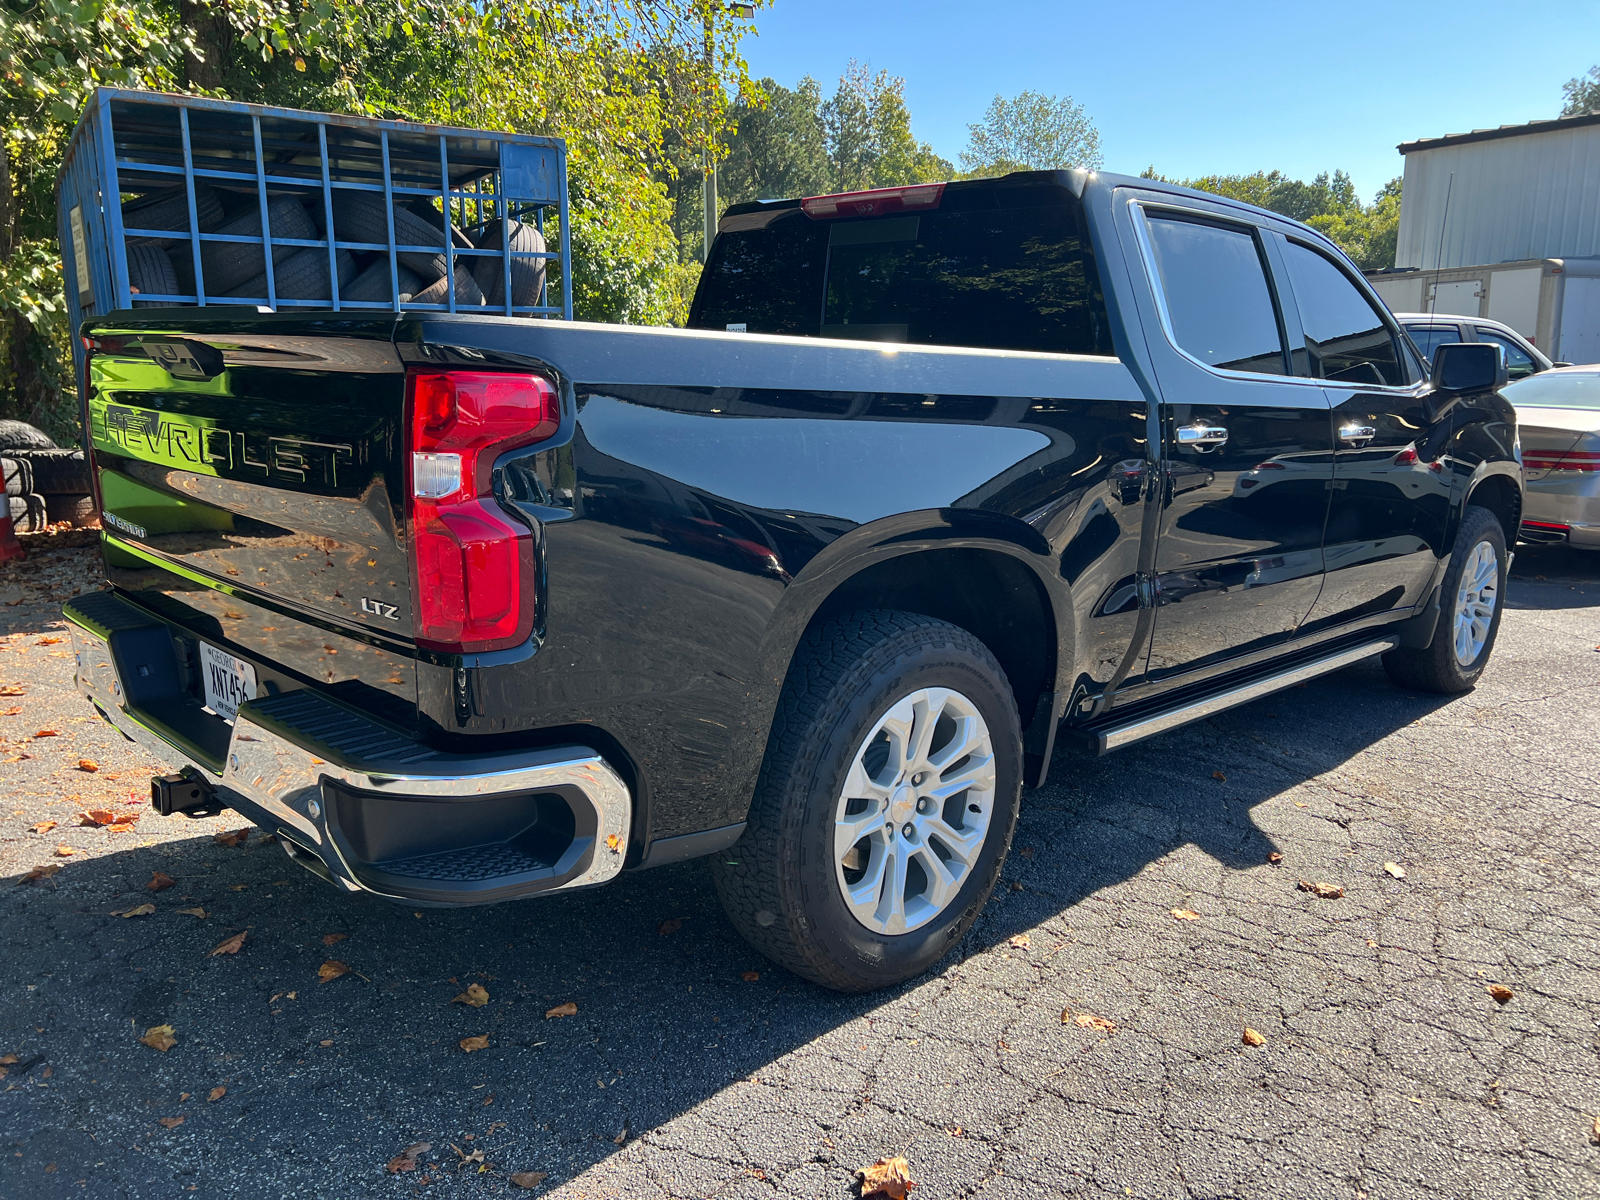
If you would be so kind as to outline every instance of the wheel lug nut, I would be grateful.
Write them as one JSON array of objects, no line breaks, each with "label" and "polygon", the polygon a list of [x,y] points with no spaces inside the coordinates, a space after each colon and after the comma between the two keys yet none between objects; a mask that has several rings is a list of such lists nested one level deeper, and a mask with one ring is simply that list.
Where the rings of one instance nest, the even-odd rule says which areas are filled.
[{"label": "wheel lug nut", "polygon": [[918,814],[926,814],[930,809],[930,803],[927,797],[923,797],[918,799],[916,807]]},{"label": "wheel lug nut", "polygon": [[903,836],[908,839],[912,838],[914,831],[914,826],[909,822],[907,822],[901,831]]},{"label": "wheel lug nut", "polygon": [[913,776],[911,781],[913,785],[919,786],[923,782],[924,776],[921,772]]}]

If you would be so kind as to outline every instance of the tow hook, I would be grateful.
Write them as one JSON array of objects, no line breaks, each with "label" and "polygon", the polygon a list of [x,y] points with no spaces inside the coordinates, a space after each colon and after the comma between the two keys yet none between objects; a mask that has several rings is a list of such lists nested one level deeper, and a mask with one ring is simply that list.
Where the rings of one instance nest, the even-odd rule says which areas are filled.
[{"label": "tow hook", "polygon": [[225,808],[212,785],[185,774],[170,774],[151,777],[151,805],[160,815],[169,816],[178,813],[194,818],[219,815]]}]

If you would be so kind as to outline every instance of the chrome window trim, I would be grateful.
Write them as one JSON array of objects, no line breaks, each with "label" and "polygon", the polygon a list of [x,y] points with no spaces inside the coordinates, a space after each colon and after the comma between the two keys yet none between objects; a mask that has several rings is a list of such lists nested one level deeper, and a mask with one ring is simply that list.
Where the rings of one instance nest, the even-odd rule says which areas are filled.
[{"label": "chrome window trim", "polygon": [[[1223,216],[1202,210],[1129,197],[1128,203],[1131,222],[1155,306],[1167,343],[1180,357],[1217,378],[1256,382],[1265,381],[1292,385],[1321,387],[1326,381],[1306,376],[1249,372],[1217,367],[1202,361],[1184,349],[1175,338],[1147,224],[1150,209],[1184,218],[1198,218],[1211,223],[1241,226],[1241,232],[1250,231],[1253,240],[1262,227],[1232,215]],[[1263,275],[1270,292],[1275,282],[1263,265]],[[1273,296],[1279,307],[1282,301]]]}]

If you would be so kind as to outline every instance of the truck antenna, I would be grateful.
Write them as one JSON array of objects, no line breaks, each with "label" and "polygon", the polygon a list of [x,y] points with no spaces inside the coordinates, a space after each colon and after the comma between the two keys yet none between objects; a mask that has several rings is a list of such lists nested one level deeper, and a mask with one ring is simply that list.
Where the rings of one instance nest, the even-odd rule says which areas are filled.
[{"label": "truck antenna", "polygon": [[1430,316],[1434,315],[1436,302],[1437,287],[1442,269],[1442,249],[1447,227],[1451,197],[1453,190],[1453,178],[1454,174],[1452,170],[1447,183],[1447,193],[1436,252],[1435,277],[1430,293],[1428,311]]}]

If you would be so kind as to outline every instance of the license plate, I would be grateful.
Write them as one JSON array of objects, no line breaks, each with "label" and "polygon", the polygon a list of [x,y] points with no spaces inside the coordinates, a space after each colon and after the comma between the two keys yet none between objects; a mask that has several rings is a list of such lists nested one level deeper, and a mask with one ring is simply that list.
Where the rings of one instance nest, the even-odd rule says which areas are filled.
[{"label": "license plate", "polygon": [[246,701],[255,698],[257,686],[255,670],[249,663],[208,644],[199,643],[203,680],[207,708],[231,723],[236,719],[239,706]]}]

